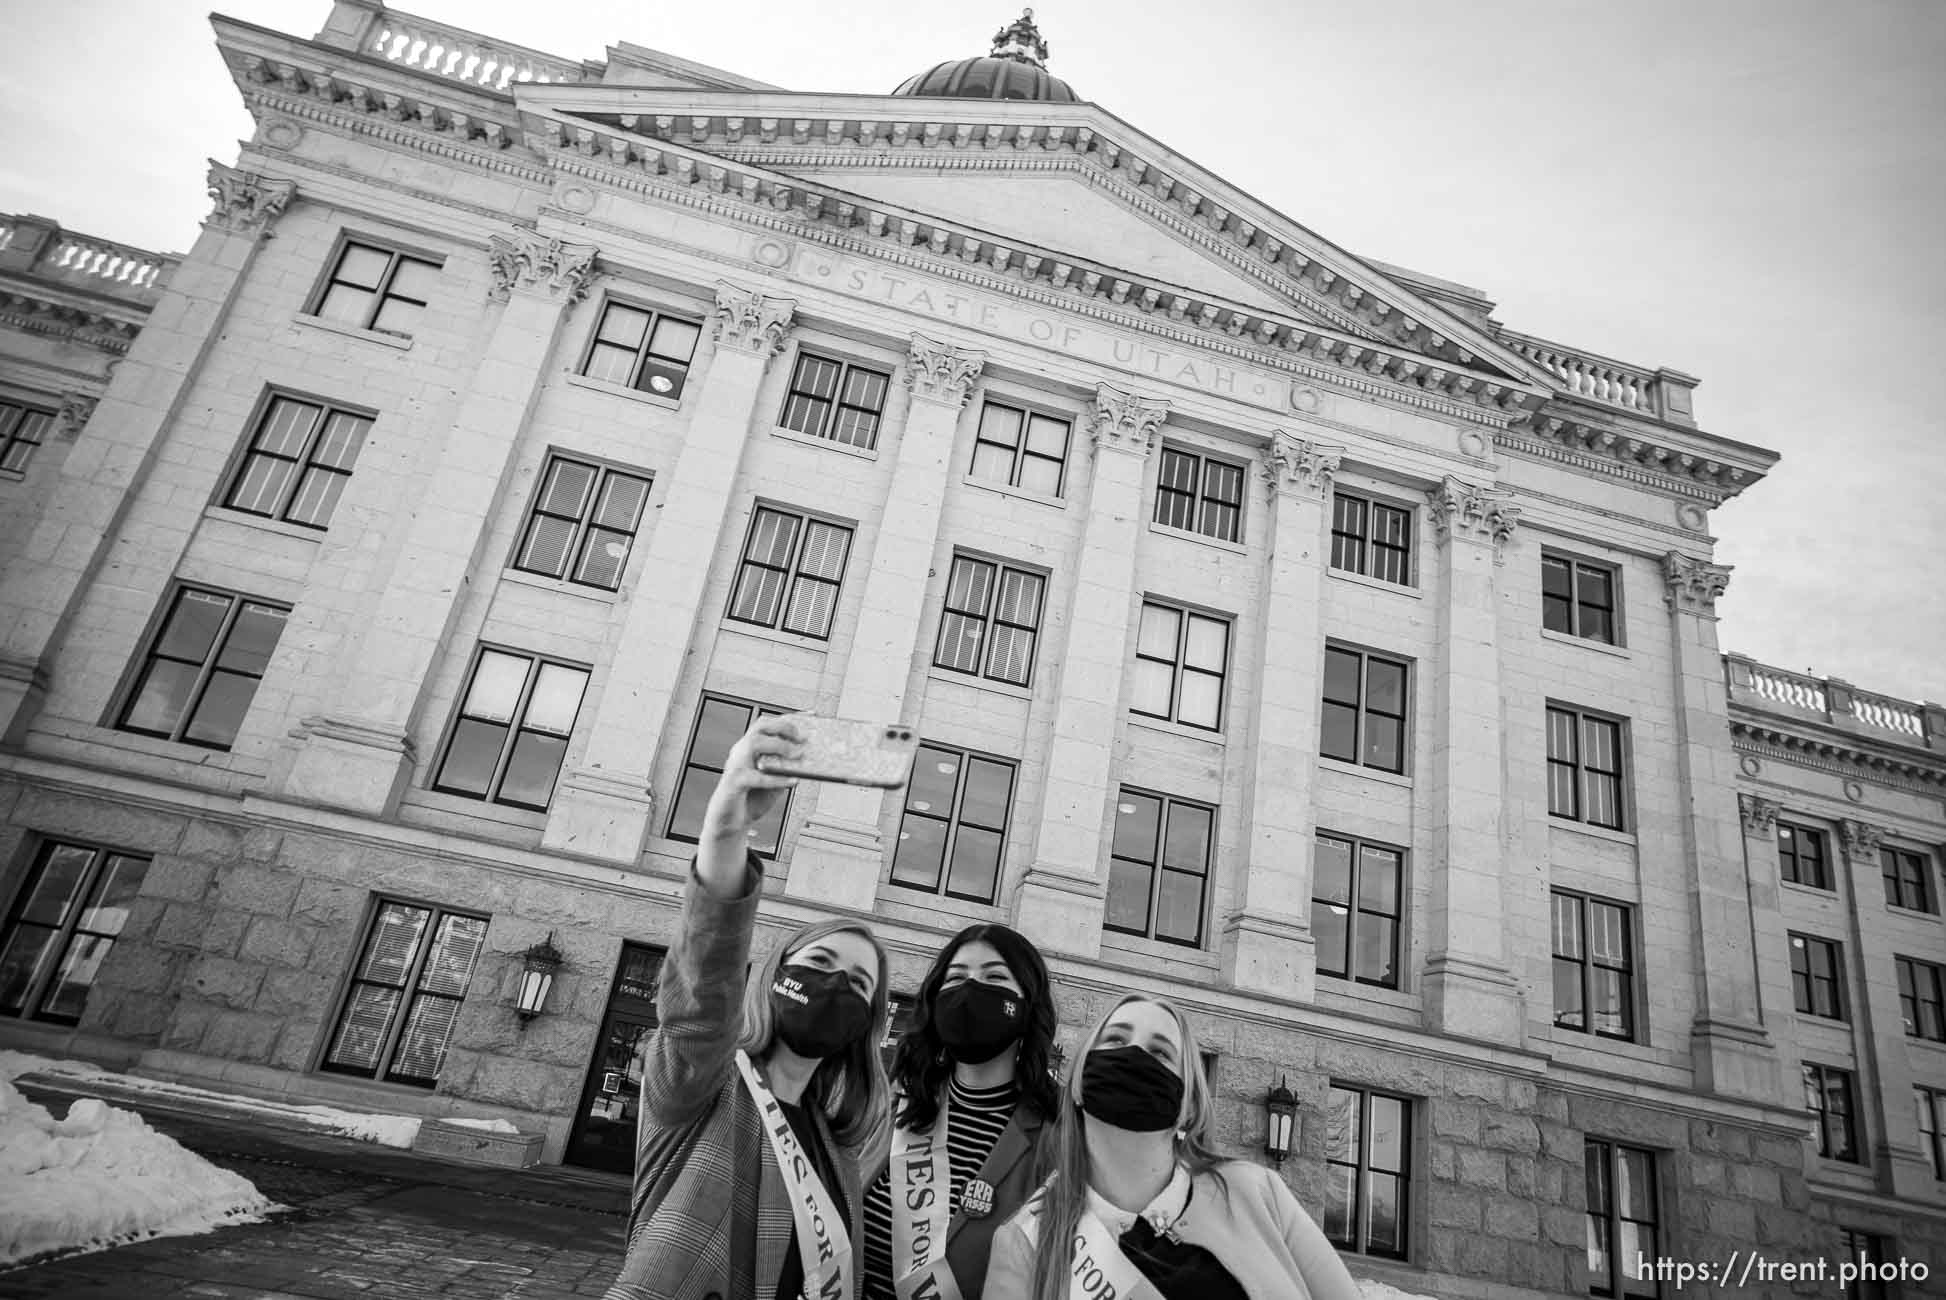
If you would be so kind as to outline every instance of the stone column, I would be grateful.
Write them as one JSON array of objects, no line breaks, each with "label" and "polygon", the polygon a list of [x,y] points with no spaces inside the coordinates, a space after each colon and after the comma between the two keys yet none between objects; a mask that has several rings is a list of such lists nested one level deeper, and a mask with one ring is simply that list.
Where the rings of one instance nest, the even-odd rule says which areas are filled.
[{"label": "stone column", "polygon": [[565,773],[557,788],[543,838],[544,848],[634,864],[649,831],[654,808],[648,778],[669,714],[673,691],[697,625],[711,565],[722,547],[738,469],[768,362],[783,348],[797,306],[793,300],[763,296],[719,280],[711,327],[716,349],[700,388],[687,436],[657,495],[663,502],[640,569],[654,578],[653,598],[630,601],[579,765]]},{"label": "stone column", "polygon": [[1747,793],[1737,794],[1743,840],[1741,862],[1747,884],[1757,982],[1755,1007],[1758,1023],[1766,1028],[1778,1017],[1788,1018],[1793,1012],[1786,925],[1782,912],[1781,874],[1777,857],[1776,824],[1782,808],[1776,801]]},{"label": "stone column", "polygon": [[1015,901],[1015,926],[1047,951],[1092,958],[1099,953],[1105,891],[1100,838],[1113,794],[1112,758],[1123,684],[1128,671],[1135,556],[1143,519],[1142,489],[1146,462],[1170,404],[1126,393],[1104,384],[1099,386],[1089,426],[1095,454],[1062,669],[1033,865],[1024,877]]},{"label": "stone column", "polygon": [[1691,1030],[1692,1065],[1699,1088],[1763,1103],[1783,1099],[1774,1043],[1761,1023],[1753,914],[1735,794],[1735,769],[1716,631],[1715,601],[1726,588],[1731,569],[1670,551],[1664,565],[1672,629],[1679,789],[1682,795],[1682,827],[1695,954],[1697,1016]]},{"label": "stone column", "polygon": [[1344,449],[1317,445],[1280,430],[1275,432],[1265,475],[1270,501],[1270,544],[1264,567],[1260,653],[1256,659],[1260,703],[1251,754],[1246,813],[1249,830],[1246,868],[1237,908],[1224,927],[1221,954],[1224,980],[1243,990],[1289,1000],[1312,1001],[1315,993],[1316,953],[1309,922],[1314,850],[1314,795],[1317,767],[1323,643],[1321,612],[1326,575],[1327,519],[1333,479]]},{"label": "stone column", "polygon": [[1449,478],[1427,494],[1443,592],[1438,608],[1440,654],[1435,666],[1428,781],[1432,821],[1430,952],[1425,969],[1425,1003],[1431,1027],[1443,1033],[1516,1045],[1524,1034],[1518,987],[1509,967],[1505,941],[1503,882],[1503,733],[1496,569],[1521,511],[1490,490]]},{"label": "stone column", "polygon": [[567,311],[586,291],[597,249],[521,230],[513,238],[491,237],[492,298],[503,303],[439,455],[433,478],[440,492],[417,503],[378,606],[348,653],[327,713],[303,718],[294,732],[298,744],[283,779],[284,795],[375,816],[390,815],[412,773],[414,729],[425,683],[436,656],[456,651],[449,639],[461,596],[476,570],[496,500]]},{"label": "stone column", "polygon": [[[19,744],[44,701],[49,668],[90,585],[116,543],[134,499],[207,356],[267,231],[294,198],[295,184],[212,162],[207,182],[214,205],[193,248],[177,268],[88,420],[89,438],[66,455],[44,511],[0,585],[0,743]],[[62,426],[74,427],[64,401]],[[160,590],[141,594],[152,603]]]},{"label": "stone column", "polygon": [[1885,947],[1867,948],[1859,917],[1865,897],[1880,898],[1882,828],[1848,818],[1839,824],[1839,839],[1847,869],[1845,888],[1849,897],[1849,949],[1857,955],[1848,962],[1844,979],[1850,984],[1849,1009],[1859,1064],[1857,1109],[1874,1131],[1872,1154],[1882,1192],[1918,1201],[1934,1194],[1937,1185],[1922,1147],[1913,1095],[1915,1082],[1899,996],[1894,952]]},{"label": "stone column", "polygon": [[[912,394],[864,587],[859,622],[844,673],[837,712],[841,717],[888,722],[901,719],[931,569],[958,421],[986,359],[984,353],[961,350],[914,333],[904,380]],[[784,892],[859,911],[871,910],[884,855],[879,825],[886,792],[862,787],[827,785],[814,787],[816,803],[797,842]]]}]

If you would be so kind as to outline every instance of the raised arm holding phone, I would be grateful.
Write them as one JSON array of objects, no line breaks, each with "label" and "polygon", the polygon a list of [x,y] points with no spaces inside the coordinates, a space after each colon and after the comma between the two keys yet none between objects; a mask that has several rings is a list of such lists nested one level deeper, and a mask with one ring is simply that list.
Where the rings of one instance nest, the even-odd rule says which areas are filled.
[{"label": "raised arm holding phone", "polygon": [[887,1123],[889,1088],[877,1050],[888,1003],[886,954],[869,930],[852,920],[817,922],[799,929],[752,970],[748,962],[763,874],[748,846],[748,832],[798,780],[758,765],[788,766],[804,757],[805,737],[791,718],[763,717],[732,748],[705,814],[677,937],[665,959],[658,995],[658,1027],[647,1041],[627,1255],[607,1300],[850,1300],[857,1294],[861,1156]]}]

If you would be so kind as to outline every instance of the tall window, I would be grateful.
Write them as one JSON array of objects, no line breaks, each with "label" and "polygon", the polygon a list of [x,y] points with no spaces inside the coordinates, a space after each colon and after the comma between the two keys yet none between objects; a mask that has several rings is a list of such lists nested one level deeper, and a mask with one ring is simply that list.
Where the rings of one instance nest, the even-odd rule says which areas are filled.
[{"label": "tall window", "polygon": [[1195,532],[1229,542],[1240,542],[1245,469],[1241,465],[1166,446],[1161,455],[1154,522],[1160,525]]},{"label": "tall window", "polygon": [[931,744],[919,747],[908,788],[891,870],[892,884],[982,903],[994,901],[1014,782],[1015,763]]},{"label": "tall window", "polygon": [[778,424],[801,433],[865,449],[874,448],[890,379],[884,372],[802,353],[799,357]]},{"label": "tall window", "polygon": [[1201,729],[1220,730],[1230,626],[1227,620],[1155,602],[1143,603],[1136,650],[1132,712],[1167,719]]},{"label": "tall window", "polygon": [[501,649],[482,648],[464,695],[433,785],[435,790],[535,811],[547,810],[590,674],[586,667]]},{"label": "tall window", "polygon": [[351,410],[280,395],[273,398],[263,412],[251,443],[224,497],[225,507],[321,530],[328,525],[373,420],[371,416]]},{"label": "tall window", "polygon": [[[676,792],[666,834],[673,839],[695,843],[699,838],[705,812],[731,749],[759,716],[773,716],[784,710],[719,696],[704,695]],[[749,847],[765,858],[776,855],[783,826],[790,799],[788,793],[749,831]]]},{"label": "tall window", "polygon": [[1854,1088],[1851,1072],[1842,1069],[1808,1063],[1801,1065],[1807,1109],[1812,1113],[1820,1157],[1852,1163],[1860,1163],[1854,1118]]},{"label": "tall window", "polygon": [[1937,913],[1939,904],[1932,888],[1930,864],[1927,854],[1890,846],[1883,846],[1880,851],[1882,872],[1888,905],[1917,912]]},{"label": "tall window", "polygon": [[1407,1228],[1412,1141],[1410,1101],[1406,1098],[1334,1082],[1328,1092],[1325,1141],[1327,1176],[1323,1227],[1328,1238],[1339,1248],[1362,1254],[1403,1259],[1407,1252]]},{"label": "tall window", "polygon": [[286,622],[288,607],[226,592],[184,586],[176,591],[169,610],[148,652],[115,726],[120,729],[220,751],[231,748]]},{"label": "tall window", "polygon": [[759,505],[754,512],[728,613],[729,619],[827,640],[853,531],[847,526]]},{"label": "tall window", "polygon": [[1653,1263],[1660,1253],[1655,1153],[1597,1139],[1587,1139],[1584,1156],[1587,1214],[1587,1260],[1591,1295],[1611,1297],[1656,1297],[1662,1293],[1653,1272],[1642,1269],[1643,1262]]},{"label": "tall window", "polygon": [[1559,890],[1552,894],[1554,1025],[1558,1028],[1628,1041],[1636,1038],[1630,907]]},{"label": "tall window", "polygon": [[1045,578],[1038,573],[964,555],[956,555],[950,571],[934,661],[935,666],[1026,687],[1030,682],[1042,612]]},{"label": "tall window", "polygon": [[441,908],[379,899],[321,1067],[325,1070],[430,1088],[437,1084],[449,1041],[488,929],[488,919]]},{"label": "tall window", "polygon": [[988,401],[982,409],[970,473],[976,479],[1018,487],[1052,497],[1062,496],[1071,426],[1066,420]]},{"label": "tall window", "polygon": [[605,304],[581,372],[591,378],[642,390],[673,399],[680,396],[687,381],[701,327],[697,323],[612,301]]},{"label": "tall window", "polygon": [[1337,646],[1326,647],[1323,692],[1321,753],[1326,757],[1398,774],[1404,770],[1406,743],[1407,664],[1380,656]]},{"label": "tall window", "polygon": [[1915,1086],[1915,1093],[1921,1142],[1929,1161],[1935,1181],[1946,1181],[1946,1091]]},{"label": "tall window", "polygon": [[1317,835],[1311,927],[1316,941],[1317,974],[1388,988],[1398,988],[1403,851],[1321,832]]},{"label": "tall window", "polygon": [[1946,967],[1898,955],[1895,960],[1902,1016],[1907,1036],[1946,1043]]},{"label": "tall window", "polygon": [[360,329],[367,329],[401,337],[409,337],[421,318],[440,270],[439,263],[368,242],[347,241],[316,299],[312,314]]},{"label": "tall window", "polygon": [[1551,815],[1618,830],[1624,829],[1621,723],[1566,708],[1551,706],[1547,708],[1549,807]]},{"label": "tall window", "polygon": [[1845,999],[1841,976],[1841,948],[1838,943],[1795,933],[1789,935],[1790,958],[1795,1008],[1799,1013],[1840,1020],[1845,1019]]},{"label": "tall window", "polygon": [[652,484],[652,477],[554,455],[548,461],[513,565],[516,569],[610,591],[618,590]]},{"label": "tall window", "polygon": [[1415,586],[1411,558],[1412,510],[1342,491],[1334,493],[1330,567],[1400,585]]},{"label": "tall window", "polygon": [[1887,1244],[1883,1237],[1856,1229],[1846,1228],[1841,1230],[1841,1264],[1854,1264],[1855,1280],[1841,1280],[1840,1294],[1850,1300],[1886,1300],[1888,1293],[1884,1279],[1893,1271],[1887,1268],[1888,1256]]},{"label": "tall window", "polygon": [[1542,587],[1543,627],[1548,630],[1614,645],[1617,639],[1616,598],[1617,574],[1613,566],[1548,554],[1542,554]]},{"label": "tall window", "polygon": [[88,995],[123,926],[149,866],[149,859],[104,848],[50,841],[38,851],[0,943],[0,1014],[66,1024],[78,1023]]},{"label": "tall window", "polygon": [[1782,879],[1787,882],[1827,891],[1833,889],[1825,834],[1818,830],[1780,820],[1777,824],[1777,838]]},{"label": "tall window", "polygon": [[1201,946],[1206,889],[1213,842],[1214,807],[1122,787],[1118,794],[1104,928],[1190,946]]},{"label": "tall window", "polygon": [[53,411],[9,401],[0,401],[0,471],[23,472],[35,448],[43,443],[54,418]]}]

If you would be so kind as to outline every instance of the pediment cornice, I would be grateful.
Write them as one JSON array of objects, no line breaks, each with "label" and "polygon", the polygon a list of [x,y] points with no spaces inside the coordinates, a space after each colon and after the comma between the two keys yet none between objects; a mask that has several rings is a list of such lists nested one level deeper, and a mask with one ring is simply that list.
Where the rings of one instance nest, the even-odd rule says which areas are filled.
[{"label": "pediment cornice", "polygon": [[138,307],[24,276],[0,275],[0,325],[91,347],[114,356],[124,355],[149,315],[146,308]]}]

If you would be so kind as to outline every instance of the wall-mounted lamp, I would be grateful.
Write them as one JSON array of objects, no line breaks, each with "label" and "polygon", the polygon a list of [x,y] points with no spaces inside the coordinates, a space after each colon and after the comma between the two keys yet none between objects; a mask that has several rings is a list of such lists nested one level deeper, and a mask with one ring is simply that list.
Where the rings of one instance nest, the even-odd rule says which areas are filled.
[{"label": "wall-mounted lamp", "polygon": [[1267,1126],[1266,1151],[1274,1161],[1280,1164],[1291,1152],[1296,1134],[1297,1098],[1287,1087],[1284,1078],[1280,1076],[1280,1083],[1266,1095]]},{"label": "wall-mounted lamp", "polygon": [[546,939],[528,948],[522,955],[523,967],[516,1005],[517,1013],[524,1022],[542,1013],[555,975],[563,963],[563,954],[555,947],[551,931]]}]

